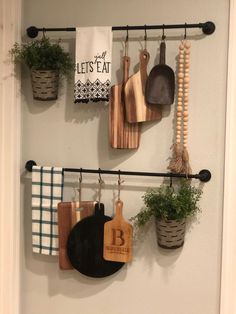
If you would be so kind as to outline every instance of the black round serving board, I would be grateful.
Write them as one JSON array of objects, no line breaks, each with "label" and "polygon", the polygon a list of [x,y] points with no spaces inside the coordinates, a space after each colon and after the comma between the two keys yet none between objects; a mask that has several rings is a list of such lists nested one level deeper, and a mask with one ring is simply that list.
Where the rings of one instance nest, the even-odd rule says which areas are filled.
[{"label": "black round serving board", "polygon": [[105,222],[109,221],[113,218],[104,215],[104,204],[98,202],[95,206],[95,215],[87,217],[78,222],[72,229],[69,235],[67,245],[67,251],[68,257],[73,267],[81,273],[87,276],[91,277],[100,278],[105,277],[111,275],[119,270],[125,263],[108,261],[104,260],[103,255],[104,227]]}]

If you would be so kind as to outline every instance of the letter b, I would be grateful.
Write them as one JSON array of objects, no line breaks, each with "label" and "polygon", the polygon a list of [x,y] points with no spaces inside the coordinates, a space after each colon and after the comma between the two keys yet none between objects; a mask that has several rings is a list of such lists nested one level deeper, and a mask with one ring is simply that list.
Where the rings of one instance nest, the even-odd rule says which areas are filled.
[{"label": "letter b", "polygon": [[112,239],[112,245],[121,246],[125,244],[124,233],[122,230],[118,229],[112,229],[113,236]]}]

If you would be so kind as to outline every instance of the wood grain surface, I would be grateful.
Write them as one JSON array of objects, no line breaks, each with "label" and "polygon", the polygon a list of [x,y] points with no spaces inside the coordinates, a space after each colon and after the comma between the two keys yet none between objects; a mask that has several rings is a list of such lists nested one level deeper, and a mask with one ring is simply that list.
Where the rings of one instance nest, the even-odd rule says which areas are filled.
[{"label": "wood grain surface", "polygon": [[146,49],[140,52],[140,58],[139,71],[130,77],[127,81],[124,88],[124,95],[126,115],[126,120],[130,123],[142,122],[149,121],[160,120],[162,117],[162,113],[161,106],[156,105],[154,106],[147,103],[145,99],[145,89],[147,77],[147,65],[149,61],[150,56]]},{"label": "wood grain surface", "polygon": [[133,228],[131,224],[125,221],[122,214],[123,202],[119,200],[116,203],[116,211],[115,216],[112,221],[106,222],[104,226],[104,242],[103,255],[104,259],[109,261],[124,262],[130,262],[132,259],[132,246]]},{"label": "wood grain surface", "polygon": [[109,132],[110,144],[112,148],[121,149],[136,149],[139,147],[140,139],[140,128],[139,124],[135,123],[127,123],[125,115],[124,92],[124,85],[128,78],[129,69],[130,63],[130,59],[128,56],[124,56],[122,62],[123,60],[123,81],[120,83],[111,87],[111,93],[109,107]]},{"label": "wood grain surface", "polygon": [[[74,225],[83,218],[93,214],[94,212],[94,207],[96,202],[90,201],[84,201],[80,202],[60,202],[58,205],[58,224],[59,246],[59,266],[61,270],[67,270],[74,269],[70,262],[67,255],[67,242],[69,234]],[[78,207],[81,210],[77,210]]]}]

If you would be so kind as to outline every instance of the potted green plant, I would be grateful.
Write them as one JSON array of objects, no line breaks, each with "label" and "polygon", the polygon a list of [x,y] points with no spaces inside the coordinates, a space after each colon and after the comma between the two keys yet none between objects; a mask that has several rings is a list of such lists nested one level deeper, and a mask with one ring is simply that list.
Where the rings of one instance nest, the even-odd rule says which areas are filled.
[{"label": "potted green plant", "polygon": [[31,72],[31,76],[33,95],[34,99],[41,100],[53,100],[57,99],[58,91],[59,75],[68,76],[74,69],[74,64],[70,56],[60,45],[59,41],[55,43],[51,42],[49,38],[43,36],[41,39],[32,41],[25,43],[20,44],[16,42],[10,52],[13,57],[14,62],[19,62],[28,66]]},{"label": "potted green plant", "polygon": [[157,188],[148,189],[144,195],[143,198],[145,206],[136,216],[130,219],[133,220],[136,227],[142,227],[149,221],[151,217],[155,217],[156,221],[156,225],[158,244],[161,248],[174,249],[183,246],[184,242],[186,219],[197,214],[200,210],[198,203],[202,194],[202,189],[192,186],[188,180],[183,179],[174,186],[175,187],[163,184]]}]

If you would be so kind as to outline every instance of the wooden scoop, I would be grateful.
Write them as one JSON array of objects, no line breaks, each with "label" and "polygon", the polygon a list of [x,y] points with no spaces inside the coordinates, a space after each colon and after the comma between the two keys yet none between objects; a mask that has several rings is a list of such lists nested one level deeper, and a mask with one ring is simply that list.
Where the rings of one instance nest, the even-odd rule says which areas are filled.
[{"label": "wooden scoop", "polygon": [[122,214],[123,202],[119,200],[116,203],[116,212],[115,216],[112,221],[106,222],[104,226],[104,240],[103,255],[104,259],[109,261],[124,262],[130,262],[132,259],[132,239],[133,229],[132,225],[125,221]]},{"label": "wooden scoop", "polygon": [[145,98],[148,103],[152,105],[170,105],[174,102],[175,84],[175,77],[174,72],[169,66],[165,64],[165,57],[166,45],[163,40],[160,45],[160,61],[158,65],[154,66],[149,75],[146,84],[145,94]]},{"label": "wooden scoop", "polygon": [[111,99],[109,105],[109,130],[110,144],[112,148],[123,149],[136,149],[139,147],[140,139],[140,127],[137,123],[131,124],[126,121],[125,116],[125,107],[123,93],[124,85],[128,78],[129,69],[130,63],[130,58],[127,56],[123,56],[123,81],[120,83],[111,87]]},{"label": "wooden scoop", "polygon": [[140,53],[140,58],[139,71],[130,77],[125,85],[124,92],[125,101],[126,117],[127,121],[131,123],[149,121],[160,120],[162,116],[161,106],[153,106],[148,104],[145,99],[145,88],[147,77],[147,67],[150,57],[150,56],[147,50],[142,50]]}]

